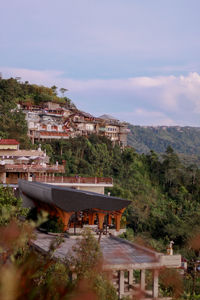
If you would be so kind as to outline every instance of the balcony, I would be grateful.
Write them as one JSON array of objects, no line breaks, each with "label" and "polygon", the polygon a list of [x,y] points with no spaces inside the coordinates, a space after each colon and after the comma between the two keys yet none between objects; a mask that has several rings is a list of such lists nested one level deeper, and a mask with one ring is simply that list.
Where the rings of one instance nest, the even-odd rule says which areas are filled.
[{"label": "balcony", "polygon": [[0,172],[11,172],[15,173],[16,172],[31,173],[44,172],[49,173],[47,172],[54,173],[64,173],[65,171],[65,169],[63,165],[42,165],[38,164],[34,165],[20,164],[7,164],[3,166],[0,166]]},{"label": "balcony", "polygon": [[32,180],[39,182],[53,183],[57,184],[57,183],[81,185],[83,184],[88,185],[86,184],[99,185],[113,185],[113,179],[108,177],[81,177],[77,176],[73,177],[55,176],[37,176]]}]

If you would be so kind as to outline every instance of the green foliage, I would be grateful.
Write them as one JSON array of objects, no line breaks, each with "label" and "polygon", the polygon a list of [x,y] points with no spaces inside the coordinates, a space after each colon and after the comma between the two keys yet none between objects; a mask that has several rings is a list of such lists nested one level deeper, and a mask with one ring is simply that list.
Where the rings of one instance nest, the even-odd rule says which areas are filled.
[{"label": "green foliage", "polygon": [[1,226],[7,224],[12,219],[10,218],[21,216],[26,216],[28,212],[28,209],[24,208],[22,208],[22,202],[21,198],[19,198],[15,197],[14,193],[12,188],[0,186],[0,224]]},{"label": "green foliage", "polygon": [[16,103],[25,103],[29,104],[42,105],[43,103],[48,101],[57,103],[70,105],[71,101],[70,99],[64,96],[66,89],[62,88],[63,97],[57,97],[57,87],[53,86],[50,88],[43,86],[39,86],[34,84],[30,84],[26,81],[25,83],[21,82],[16,78],[4,79],[0,78],[0,98],[6,108],[12,109],[16,107]]},{"label": "green foliage", "polygon": [[69,269],[73,269],[77,276],[77,281],[87,282],[87,288],[93,290],[98,297],[99,300],[103,300],[107,299],[112,300],[116,300],[118,299],[116,291],[103,272],[102,269],[102,254],[99,245],[97,241],[91,233],[89,229],[83,233],[83,234],[80,240],[76,244],[73,249],[73,254],[67,258],[66,262],[69,267]]},{"label": "green foliage", "polygon": [[69,265],[73,267],[78,278],[82,279],[89,276],[90,271],[93,270],[98,269],[101,262],[102,256],[100,250],[99,243],[98,245],[97,241],[91,233],[89,229],[83,233],[83,234],[81,238],[77,243],[73,249],[73,254],[69,257],[68,262]]},{"label": "green foliage", "polygon": [[64,232],[64,225],[60,219],[58,217],[54,216],[49,216],[47,221],[44,223],[40,225],[40,228],[44,229],[48,232],[56,233],[60,233]]},{"label": "green foliage", "polygon": [[111,195],[132,200],[132,204],[127,208],[124,214],[127,226],[134,231],[134,236],[140,235],[148,240],[150,245],[160,250],[165,250],[170,240],[174,240],[176,249],[187,246],[187,242],[192,236],[193,232],[200,228],[200,170],[195,166],[186,166],[182,164],[178,156],[171,147],[168,147],[161,158],[153,151],[145,155],[137,154],[133,148],[126,148],[123,150],[117,146],[113,147],[110,141],[104,137],[92,135],[88,137],[80,137],[63,141],[54,141],[49,145],[52,155],[52,160],[62,162],[62,160],[66,160],[66,176],[72,176],[76,174],[82,176],[103,176],[114,177],[114,187],[106,189]]},{"label": "green foliage", "polygon": [[25,119],[25,114],[21,111],[17,109],[17,104],[23,104],[42,105],[47,101],[58,103],[64,106],[76,108],[69,98],[65,97],[59,97],[57,96],[55,87],[49,88],[42,86],[32,85],[27,82],[23,83],[19,82],[18,78],[4,79],[0,78],[0,138],[13,138],[19,141],[22,148],[31,148],[31,143],[27,136],[27,123]]},{"label": "green foliage", "polygon": [[[29,241],[33,239],[33,231],[37,223],[31,225],[26,222],[20,222],[12,219],[9,224],[0,227],[0,299],[34,300],[53,299],[57,300],[82,299],[117,300],[116,291],[102,270],[101,263],[101,254],[98,243],[89,232],[85,233],[83,237],[77,244],[74,250],[76,254],[73,258],[65,261],[53,258],[53,254],[62,242],[62,239],[55,239],[50,246],[47,255],[41,255],[37,252],[33,251],[29,246]],[[78,277],[76,279],[71,276],[72,272],[77,272]]]},{"label": "green foliage", "polygon": [[136,126],[129,124],[130,133],[128,135],[128,145],[134,147],[138,153],[149,153],[152,149],[158,153],[164,153],[167,147],[170,146],[178,153],[182,161],[187,165],[192,164],[198,164],[200,167],[200,159],[199,155],[200,151],[200,127],[184,127],[172,126],[168,127],[166,126],[155,127],[147,126],[149,127]]}]

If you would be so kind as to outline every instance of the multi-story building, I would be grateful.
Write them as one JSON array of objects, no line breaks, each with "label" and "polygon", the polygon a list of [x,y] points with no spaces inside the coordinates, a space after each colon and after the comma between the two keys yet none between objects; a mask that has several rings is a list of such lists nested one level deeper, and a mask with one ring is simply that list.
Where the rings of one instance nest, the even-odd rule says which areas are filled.
[{"label": "multi-story building", "polygon": [[123,147],[127,145],[127,135],[129,131],[127,128],[127,124],[125,123],[123,123],[116,119],[107,115],[104,115],[99,117],[100,121],[101,120],[99,128],[99,132],[109,138],[113,143],[114,144],[118,144]]},{"label": "multi-story building", "polygon": [[35,181],[43,183],[54,184],[58,186],[63,186],[77,189],[90,191],[99,193],[104,194],[104,188],[113,186],[112,178],[84,177],[75,176],[73,177],[67,177],[62,175],[65,173],[65,161],[62,166],[57,163],[53,165],[49,164],[49,158],[44,151],[41,150],[40,147],[36,150],[19,150],[19,142],[13,139],[0,139],[0,184],[17,185],[19,179],[24,179],[30,181]]},{"label": "multi-story building", "polygon": [[49,158],[44,151],[41,150],[40,147],[36,150],[19,150],[19,142],[15,140],[9,139],[1,139],[0,142],[0,183],[7,184],[17,184],[18,179],[26,179],[32,181],[34,177],[51,175],[52,177],[56,173],[64,173],[65,171],[64,165],[49,165]]},{"label": "multi-story building", "polygon": [[88,113],[81,111],[73,109],[68,109],[63,107],[56,103],[47,102],[43,107],[30,105],[22,105],[22,108],[25,113],[28,126],[28,134],[34,144],[35,141],[49,141],[57,139],[67,139],[70,137],[83,136],[87,136],[91,134],[96,134],[103,135],[107,137],[111,140],[113,144],[118,144],[123,147],[127,145],[127,125],[107,115],[104,115],[98,118],[95,117]]},{"label": "multi-story building", "polygon": [[35,140],[40,141],[50,140],[55,139],[59,139],[63,138],[64,139],[69,138],[69,135],[64,127],[62,118],[64,114],[63,113],[57,114],[54,112],[50,111],[44,111],[44,110],[40,112],[33,112],[27,111],[26,114],[26,118],[28,126],[28,134],[34,144]]}]

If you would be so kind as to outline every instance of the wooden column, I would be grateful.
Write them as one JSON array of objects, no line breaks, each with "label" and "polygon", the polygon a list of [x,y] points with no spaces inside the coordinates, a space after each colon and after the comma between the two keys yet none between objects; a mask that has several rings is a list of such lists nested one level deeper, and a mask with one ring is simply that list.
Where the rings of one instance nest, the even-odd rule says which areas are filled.
[{"label": "wooden column", "polygon": [[154,270],[153,273],[153,299],[157,299],[158,297],[158,270]]},{"label": "wooden column", "polygon": [[69,220],[70,218],[73,213],[71,212],[63,212],[64,217],[63,220],[64,226],[64,230],[65,232],[68,228],[68,226]]},{"label": "wooden column", "polygon": [[98,226],[100,230],[103,229],[103,225],[105,214],[106,213],[101,213],[99,212],[97,213],[98,215],[99,226]]},{"label": "wooden column", "polygon": [[122,215],[125,209],[124,207],[123,209],[119,210],[115,216],[115,219],[116,231],[119,231],[120,229],[120,223]]},{"label": "wooden column", "polygon": [[95,213],[90,213],[89,216],[89,225],[94,225],[94,223],[96,215]]},{"label": "wooden column", "polygon": [[58,215],[61,219],[64,225],[64,230],[65,232],[68,228],[68,226],[69,220],[70,218],[73,213],[74,212],[67,212],[63,211],[60,209],[56,207],[56,209],[58,213]]},{"label": "wooden column", "polygon": [[108,225],[110,226],[112,223],[112,215],[110,214],[108,214]]},{"label": "wooden column", "polygon": [[90,218],[89,217],[86,213],[83,213],[83,219],[82,217],[83,221],[84,222],[88,222],[86,221]]},{"label": "wooden column", "polygon": [[120,229],[120,228],[121,214],[119,214],[115,216],[115,223],[116,231],[119,231]]}]

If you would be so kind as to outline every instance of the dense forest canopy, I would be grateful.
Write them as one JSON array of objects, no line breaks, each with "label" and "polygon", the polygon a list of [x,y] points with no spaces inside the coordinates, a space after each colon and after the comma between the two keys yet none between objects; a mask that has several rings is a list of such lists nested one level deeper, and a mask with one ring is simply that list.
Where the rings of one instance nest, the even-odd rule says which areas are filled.
[{"label": "dense forest canopy", "polygon": [[[27,103],[35,105],[41,105],[45,102],[52,102],[62,104],[60,105],[70,104],[71,100],[65,96],[67,89],[63,88],[58,89],[55,85],[51,87],[40,86],[35,84],[31,84],[27,81],[23,82],[20,82],[20,78],[16,78],[4,79],[0,78],[0,92],[1,100],[5,103],[9,104],[13,109],[17,103]],[[57,96],[59,91],[62,96]]]},{"label": "dense forest canopy", "polygon": [[136,126],[129,124],[130,133],[128,135],[128,145],[132,146],[139,153],[149,153],[149,151],[153,150],[158,153],[164,153],[167,147],[170,146],[174,149],[184,163],[188,165],[192,163],[198,164],[200,167],[200,127],[191,127],[187,126],[183,127],[177,126],[159,126],[155,127],[151,126]]},{"label": "dense forest canopy", "polygon": [[193,166],[186,167],[181,163],[179,158],[172,148],[168,147],[161,160],[157,154],[152,151],[146,155],[139,155],[133,148],[129,147],[123,150],[117,145],[113,147],[110,141],[104,137],[92,135],[89,137],[80,137],[63,141],[57,141],[43,145],[55,163],[56,159],[61,163],[64,159],[66,162],[66,175],[71,176],[78,174],[82,176],[110,176],[114,178],[114,187],[109,190],[112,195],[126,198],[132,200],[132,205],[130,205],[125,214],[128,227],[132,229],[135,235],[140,235],[147,238],[153,246],[157,247],[163,251],[170,239],[175,241],[175,248],[186,247],[188,241],[199,227],[200,223],[200,171],[197,167]]}]

